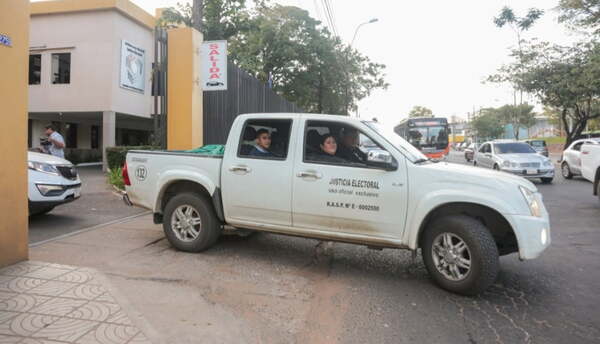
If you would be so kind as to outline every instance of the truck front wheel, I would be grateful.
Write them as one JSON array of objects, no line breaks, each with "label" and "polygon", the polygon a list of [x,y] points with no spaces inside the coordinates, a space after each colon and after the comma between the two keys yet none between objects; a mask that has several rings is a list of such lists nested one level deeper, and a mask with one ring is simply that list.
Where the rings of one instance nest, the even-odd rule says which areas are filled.
[{"label": "truck front wheel", "polygon": [[164,217],[163,228],[166,236],[171,245],[182,251],[191,252],[200,252],[205,250],[212,246],[217,240],[221,231],[220,226],[211,204],[206,198],[192,193],[184,193],[175,196],[168,201],[164,211]]},{"label": "truck front wheel", "polygon": [[449,291],[464,295],[476,295],[484,291],[496,280],[499,269],[499,255],[495,241],[486,227],[480,222],[470,217],[462,215],[445,216],[437,220],[427,228],[423,239],[422,254],[425,265],[432,279],[441,287]]}]

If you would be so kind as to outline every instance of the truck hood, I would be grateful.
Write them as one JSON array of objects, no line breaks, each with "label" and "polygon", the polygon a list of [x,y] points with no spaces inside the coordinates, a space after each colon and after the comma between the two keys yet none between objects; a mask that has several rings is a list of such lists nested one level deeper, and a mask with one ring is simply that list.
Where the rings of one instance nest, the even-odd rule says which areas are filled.
[{"label": "truck hood", "polygon": [[537,192],[536,186],[531,182],[521,177],[509,173],[465,165],[445,162],[440,162],[436,163],[432,163],[420,166],[435,173],[435,175],[447,182],[463,183],[474,184],[483,186],[487,188],[492,188],[503,192],[509,185],[522,186],[533,192]]},{"label": "truck hood", "polygon": [[36,162],[49,164],[54,165],[72,165],[72,163],[68,160],[51,155],[33,152],[28,152],[28,161],[32,161]]}]

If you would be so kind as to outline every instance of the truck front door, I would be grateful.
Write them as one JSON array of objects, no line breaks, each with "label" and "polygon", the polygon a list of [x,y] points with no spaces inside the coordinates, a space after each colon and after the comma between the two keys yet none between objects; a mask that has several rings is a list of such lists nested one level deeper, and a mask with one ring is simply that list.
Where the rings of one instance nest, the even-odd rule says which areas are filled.
[{"label": "truck front door", "polygon": [[[293,227],[328,232],[349,234],[396,239],[400,237],[404,228],[407,204],[407,180],[405,159],[396,159],[398,167],[394,172],[366,166],[366,154],[371,150],[383,150],[383,146],[372,140],[369,136],[344,122],[304,120],[301,127],[305,133],[299,132],[296,153],[296,162],[293,178]],[[331,141],[336,141],[337,148],[334,154],[329,154],[323,150],[331,149]]]},{"label": "truck front door", "polygon": [[293,154],[288,154],[290,138],[292,134],[292,119],[248,119],[232,128],[231,133],[242,133],[241,137],[229,138],[223,162],[221,182],[224,210],[227,221],[234,225],[260,225],[265,224],[287,226],[291,226],[291,194],[292,186],[290,182],[293,169]]}]

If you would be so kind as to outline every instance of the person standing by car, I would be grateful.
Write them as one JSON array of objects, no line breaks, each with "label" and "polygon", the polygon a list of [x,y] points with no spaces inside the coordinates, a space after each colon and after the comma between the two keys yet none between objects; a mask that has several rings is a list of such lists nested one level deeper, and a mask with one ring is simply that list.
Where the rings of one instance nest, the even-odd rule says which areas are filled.
[{"label": "person standing by car", "polygon": [[47,140],[49,144],[44,147],[46,152],[52,155],[57,157],[64,158],[64,152],[65,142],[63,136],[59,133],[58,133],[53,125],[50,124],[45,127],[45,133],[47,137]]}]

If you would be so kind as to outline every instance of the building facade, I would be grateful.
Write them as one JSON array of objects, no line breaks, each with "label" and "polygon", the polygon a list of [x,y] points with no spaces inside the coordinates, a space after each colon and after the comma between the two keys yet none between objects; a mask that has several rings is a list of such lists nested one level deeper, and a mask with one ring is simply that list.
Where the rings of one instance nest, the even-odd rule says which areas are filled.
[{"label": "building facade", "polygon": [[29,148],[40,147],[40,137],[44,135],[44,127],[48,124],[54,124],[65,138],[68,158],[82,162],[99,159],[106,147],[117,145],[137,145],[149,143],[152,126],[151,114],[152,110],[151,80],[154,51],[154,32],[155,18],[127,0],[58,0],[31,3],[29,59]]}]

